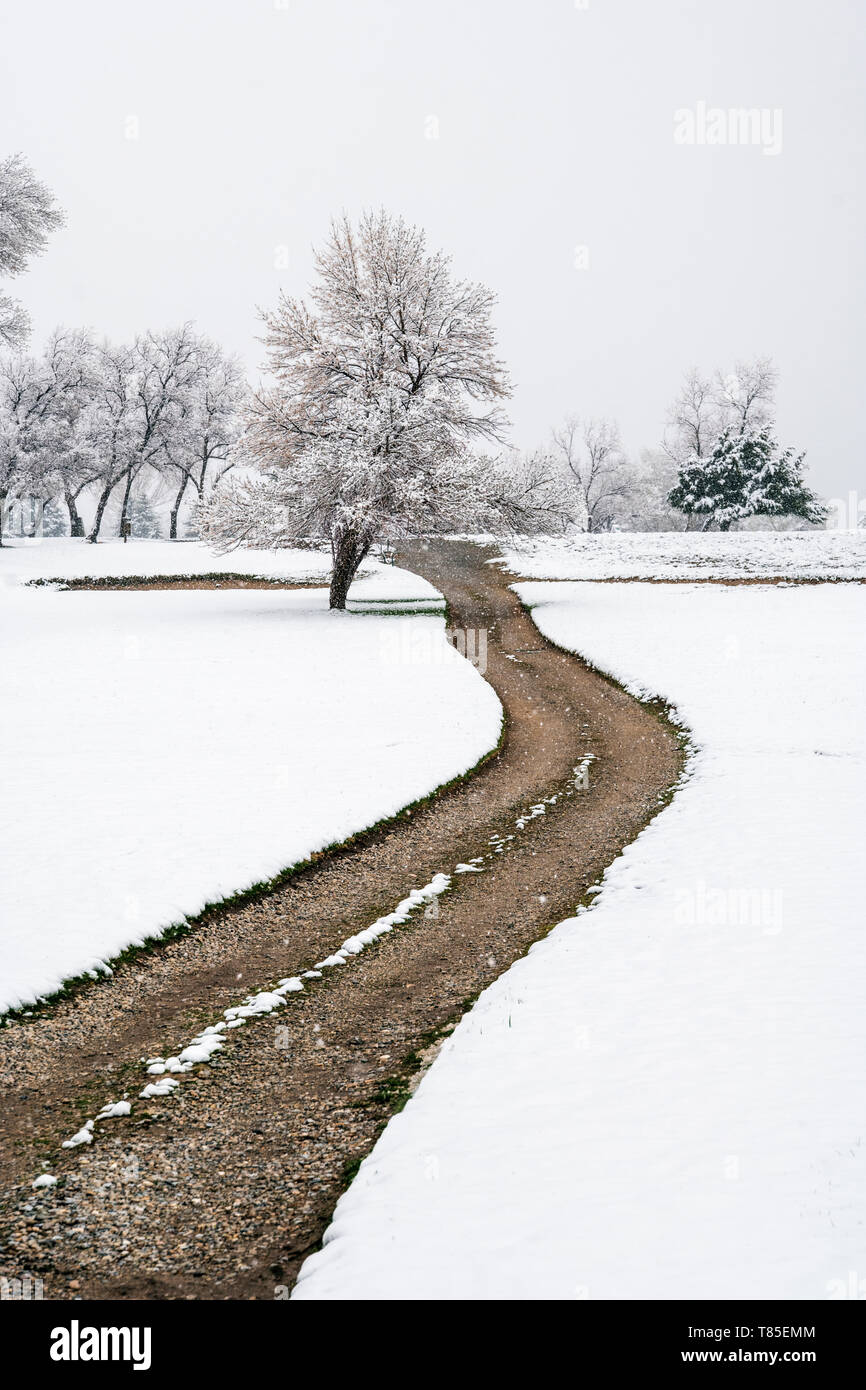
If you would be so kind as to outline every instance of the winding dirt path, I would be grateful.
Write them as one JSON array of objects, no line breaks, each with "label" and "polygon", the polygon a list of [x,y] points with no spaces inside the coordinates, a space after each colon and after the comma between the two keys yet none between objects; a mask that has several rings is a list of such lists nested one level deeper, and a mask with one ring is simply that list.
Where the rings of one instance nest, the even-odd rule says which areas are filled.
[{"label": "winding dirt path", "polygon": [[[453,627],[488,630],[487,675],[506,709],[502,747],[472,777],[319,860],[258,901],[208,914],[190,934],[120,964],[112,976],[0,1031],[0,1076],[4,1089],[4,1135],[0,1166],[0,1274],[42,1276],[46,1298],[271,1298],[284,1296],[306,1254],[316,1247],[347,1178],[471,1000],[556,922],[571,914],[603,870],[657,810],[679,775],[682,750],[665,719],[541,637],[487,551],[454,541],[415,546],[399,560],[445,593]],[[59,1144],[108,1101],[137,1096],[145,1080],[141,1058],[170,1055],[247,994],[303,971],[431,879],[475,858],[484,872],[459,873],[437,903],[298,994],[277,1012],[227,1034],[226,1049],[184,1077],[172,1096],[134,1103],[133,1114],[99,1126],[95,1143],[64,1151]],[[57,1186],[35,1194],[30,1185],[47,1158]],[[587,786],[573,774],[591,754]]]}]

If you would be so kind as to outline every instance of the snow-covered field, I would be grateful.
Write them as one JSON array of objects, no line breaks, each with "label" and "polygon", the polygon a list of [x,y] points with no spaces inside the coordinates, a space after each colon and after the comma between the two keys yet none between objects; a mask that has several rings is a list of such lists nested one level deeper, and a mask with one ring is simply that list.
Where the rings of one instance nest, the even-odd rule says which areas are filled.
[{"label": "snow-covered field", "polygon": [[[218,556],[202,542],[131,540],[125,543],[115,539],[92,545],[84,541],[59,538],[25,542],[20,540],[6,541],[0,553],[0,583],[25,583],[36,579],[177,576],[198,576],[206,574],[238,574],[252,577],[327,581],[331,560],[328,550],[284,549],[271,551],[242,549]],[[362,567],[362,575],[384,568],[371,556]]]},{"label": "snow-covered field", "polygon": [[677,579],[767,577],[810,578],[866,578],[866,532],[829,530],[805,532],[682,533],[678,532],[581,535],[571,538],[523,538],[502,551],[512,572],[531,578],[598,580],[612,578]]},{"label": "snow-covered field", "polygon": [[[26,1002],[214,901],[268,877],[408,804],[473,765],[499,739],[501,708],[492,690],[446,640],[442,617],[328,612],[325,589],[81,592],[22,587],[19,580],[0,588],[0,705],[4,723],[3,794],[0,804],[0,1008]],[[216,567],[191,546],[86,546],[108,573],[164,573],[177,549],[195,556],[194,572]],[[391,566],[372,565],[370,578],[358,582],[357,596],[378,605],[411,598],[428,605],[437,592],[423,580]],[[84,547],[68,541],[0,551],[0,573],[17,574],[23,549],[38,557],[52,544],[66,548],[42,572],[70,576]],[[272,559],[276,567],[301,565],[298,553],[282,552]]]},{"label": "snow-covered field", "polygon": [[[297,1298],[845,1298],[866,1272],[866,934],[863,930],[864,720],[866,589],[855,584],[808,587],[530,583],[519,587],[542,631],[642,693],[660,694],[675,705],[696,740],[688,779],[672,802],[609,869],[593,908],[561,924],[487,991],[458,1027],[405,1109],[393,1119],[338,1207],[324,1249],[305,1262]],[[729,537],[725,544],[754,545],[754,538]]]}]

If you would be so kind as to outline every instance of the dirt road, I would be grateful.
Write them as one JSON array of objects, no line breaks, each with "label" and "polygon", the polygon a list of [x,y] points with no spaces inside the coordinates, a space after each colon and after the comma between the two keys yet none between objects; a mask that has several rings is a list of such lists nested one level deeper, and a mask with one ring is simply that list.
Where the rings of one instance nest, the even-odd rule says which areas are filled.
[{"label": "dirt road", "polygon": [[[487,633],[487,672],[507,714],[503,745],[472,777],[314,863],[260,900],[208,914],[188,935],[121,962],[114,975],[0,1031],[5,1130],[0,1165],[0,1274],[41,1276],[47,1298],[271,1298],[284,1296],[306,1254],[316,1247],[347,1178],[468,1003],[557,921],[571,914],[605,867],[658,809],[680,773],[682,752],[666,720],[542,638],[486,552],[468,543],[439,542],[413,547],[399,562],[429,578],[447,597],[451,626]],[[174,1095],[142,1102],[143,1058],[168,1055],[248,993],[305,970],[435,876],[475,859],[483,871],[458,874],[436,905],[289,999],[284,1009],[230,1033],[224,1051],[185,1076]],[[99,1126],[94,1143],[65,1151],[59,1145],[102,1106],[128,1093],[134,1113]],[[30,1185],[45,1158],[59,1183],[35,1194]]]}]

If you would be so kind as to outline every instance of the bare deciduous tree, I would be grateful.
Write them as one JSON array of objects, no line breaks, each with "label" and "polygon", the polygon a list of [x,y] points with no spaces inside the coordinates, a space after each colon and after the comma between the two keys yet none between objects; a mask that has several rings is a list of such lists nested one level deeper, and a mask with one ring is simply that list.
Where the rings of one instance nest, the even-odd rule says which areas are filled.
[{"label": "bare deciduous tree", "polygon": [[142,335],[130,346],[104,344],[100,350],[100,371],[87,422],[90,446],[100,462],[99,480],[101,487],[88,540],[97,541],[108,501],[118,485],[124,485],[118,526],[123,530],[135,480],[146,466],[156,466],[176,430],[181,430],[184,412],[191,408],[190,398],[198,369],[195,334],[188,323],[176,329]]},{"label": "bare deciduous tree", "polygon": [[718,368],[711,378],[706,378],[694,367],[687,373],[680,391],[668,413],[667,427],[662,447],[671,459],[679,465],[689,457],[704,458],[711,454],[723,432],[730,429],[741,435],[762,428],[772,420],[778,372],[770,358],[757,358],[751,361],[739,361],[730,373]]},{"label": "bare deciduous tree", "polygon": [[241,415],[247,390],[242,367],[238,357],[225,354],[217,344],[202,336],[196,340],[197,371],[184,400],[174,428],[165,437],[162,454],[158,466],[177,482],[170,513],[169,537],[176,540],[179,512],[188,489],[192,487],[199,505],[205,501],[208,494],[237,462],[237,449],[242,433]]},{"label": "bare deciduous tree", "polygon": [[585,520],[584,529],[594,533],[610,529],[619,504],[630,492],[630,478],[628,464],[616,422],[605,418],[581,420],[576,416],[570,416],[559,429],[553,431],[554,446],[578,497]]},{"label": "bare deciduous tree", "polygon": [[[78,500],[89,489],[96,489],[95,510],[88,538],[95,542],[120,490],[117,520],[121,533],[133,498],[139,496],[138,511],[142,513],[140,480],[147,479],[148,505],[153,505],[156,475],[192,486],[200,497],[234,461],[232,452],[241,429],[239,409],[244,388],[240,364],[186,324],[170,331],[140,335],[132,345],[95,344],[89,331],[55,330],[40,357],[11,353],[0,360],[0,503],[29,496],[34,504],[62,497],[67,507],[72,537],[85,536]],[[179,492],[172,513],[172,531],[182,496]]]},{"label": "bare deciduous tree", "polygon": [[721,428],[731,430],[741,436],[750,433],[756,434],[771,422],[774,412],[778,373],[771,358],[760,357],[749,361],[736,362],[733,372],[716,371],[713,386],[713,398],[720,416]]},{"label": "bare deciduous tree", "polygon": [[68,512],[71,537],[83,537],[84,529],[77,505],[80,494],[96,479],[99,464],[89,449],[81,427],[83,414],[92,395],[96,379],[97,361],[93,339],[88,331],[58,329],[50,336],[43,358],[51,389],[48,415],[54,426],[43,467],[44,493],[47,498],[61,491]]},{"label": "bare deciduous tree", "polygon": [[62,492],[66,498],[75,535],[75,497],[94,474],[79,430],[79,421],[92,384],[93,347],[88,333],[58,330],[53,333],[40,357],[13,354],[0,361],[0,501],[25,494],[44,501]]}]

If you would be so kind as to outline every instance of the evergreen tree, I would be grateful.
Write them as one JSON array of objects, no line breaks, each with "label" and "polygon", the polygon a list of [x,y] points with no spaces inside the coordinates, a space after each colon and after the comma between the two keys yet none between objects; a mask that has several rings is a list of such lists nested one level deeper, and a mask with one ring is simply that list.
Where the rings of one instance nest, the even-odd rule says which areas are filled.
[{"label": "evergreen tree", "polygon": [[131,527],[131,536],[146,539],[161,539],[163,534],[158,514],[147,494],[132,495],[128,508],[128,517]]},{"label": "evergreen tree", "polygon": [[687,515],[705,516],[704,531],[714,525],[723,531],[729,530],[734,522],[753,516],[796,516],[813,523],[819,523],[826,518],[826,509],[817,496],[806,487],[803,478],[804,453],[796,456],[791,448],[780,454],[770,426],[766,425],[757,431],[739,432],[730,427],[722,432],[709,455],[704,458],[693,452],[680,467],[677,483],[669,495],[670,504]]},{"label": "evergreen tree", "polygon": [[44,504],[42,519],[42,535],[46,538],[66,537],[71,533],[68,522],[59,503],[56,499],[52,499]]}]

